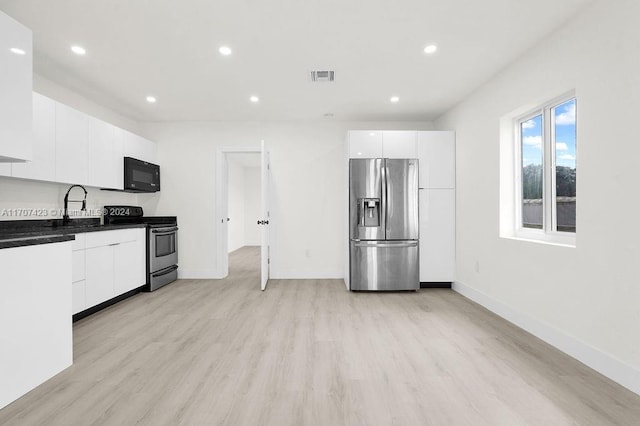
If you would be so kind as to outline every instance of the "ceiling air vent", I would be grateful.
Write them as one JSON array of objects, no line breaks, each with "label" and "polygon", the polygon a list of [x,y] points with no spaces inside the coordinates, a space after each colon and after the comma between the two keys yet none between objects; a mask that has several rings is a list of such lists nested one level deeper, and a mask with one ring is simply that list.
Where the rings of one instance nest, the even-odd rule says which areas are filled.
[{"label": "ceiling air vent", "polygon": [[316,82],[330,82],[334,81],[335,72],[333,71],[311,71],[311,81]]}]

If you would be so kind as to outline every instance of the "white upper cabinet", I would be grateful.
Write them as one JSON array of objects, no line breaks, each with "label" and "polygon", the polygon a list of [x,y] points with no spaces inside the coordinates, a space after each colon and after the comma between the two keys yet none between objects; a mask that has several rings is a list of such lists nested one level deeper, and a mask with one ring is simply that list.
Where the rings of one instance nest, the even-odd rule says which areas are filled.
[{"label": "white upper cabinet", "polygon": [[55,175],[55,101],[34,92],[32,97],[33,115],[33,157],[32,161],[24,163],[14,163],[12,166],[12,176],[22,178],[46,181],[55,181]]},{"label": "white upper cabinet", "polygon": [[418,158],[417,143],[417,131],[383,131],[383,158],[400,158],[404,159],[411,158]]},{"label": "white upper cabinet", "polygon": [[117,189],[123,189],[123,154],[122,131],[114,126],[110,124],[94,118],[90,118],[89,123],[88,156],[88,185],[102,188]]},{"label": "white upper cabinet", "polygon": [[421,188],[433,188],[450,189],[455,188],[455,133],[451,131],[426,131],[418,133],[418,156],[420,164],[420,182],[419,184]]},{"label": "white upper cabinet", "polygon": [[32,160],[32,135],[31,131],[32,119],[32,31],[2,12],[0,12],[0,162],[18,162]]},{"label": "white upper cabinet", "polygon": [[383,131],[348,131],[349,154],[349,158],[382,158],[383,154],[383,146],[382,148],[383,135]]},{"label": "white upper cabinet", "polygon": [[127,131],[124,131],[124,156],[133,158],[155,164],[158,164],[156,144],[153,142]]},{"label": "white upper cabinet", "polygon": [[89,116],[60,103],[56,103],[56,155],[55,159],[56,169],[56,182],[74,184],[88,184],[88,160]]}]

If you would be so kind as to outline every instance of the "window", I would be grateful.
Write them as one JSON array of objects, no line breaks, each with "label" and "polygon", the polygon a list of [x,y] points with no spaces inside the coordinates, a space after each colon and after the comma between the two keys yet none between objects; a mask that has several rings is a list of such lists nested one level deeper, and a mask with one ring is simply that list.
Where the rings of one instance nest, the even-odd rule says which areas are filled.
[{"label": "window", "polygon": [[575,97],[568,96],[546,104],[515,120],[517,168],[515,187],[516,191],[516,234],[523,236],[570,236],[576,232],[576,154],[577,144],[576,117],[577,101]]}]

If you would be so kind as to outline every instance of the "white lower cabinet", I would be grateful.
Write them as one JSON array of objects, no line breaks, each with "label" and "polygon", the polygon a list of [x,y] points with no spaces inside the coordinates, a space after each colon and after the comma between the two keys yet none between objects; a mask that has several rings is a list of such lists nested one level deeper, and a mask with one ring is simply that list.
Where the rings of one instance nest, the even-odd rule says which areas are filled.
[{"label": "white lower cabinet", "polygon": [[74,280],[72,284],[73,292],[73,314],[83,311],[146,284],[145,273],[145,238],[146,234],[144,228],[131,229],[96,232],[84,234],[79,234],[76,238],[82,237],[83,244],[79,245],[77,250],[73,252],[74,266],[73,274]]},{"label": "white lower cabinet", "polygon": [[101,247],[97,247],[86,250],[86,287],[85,294],[87,307],[95,306],[114,297],[114,250],[112,246],[105,246]]},{"label": "white lower cabinet", "polygon": [[420,231],[420,282],[450,282],[454,281],[455,263],[455,189],[421,189],[419,193]]},{"label": "white lower cabinet", "polygon": [[114,246],[114,263],[115,267],[114,288],[116,294],[122,294],[141,286],[144,281],[145,267],[144,247],[140,247],[144,241],[137,240],[124,243]]},{"label": "white lower cabinet", "polygon": [[49,379],[73,363],[72,324],[70,314],[72,293],[69,284],[72,277],[71,241],[0,249],[0,409]]}]

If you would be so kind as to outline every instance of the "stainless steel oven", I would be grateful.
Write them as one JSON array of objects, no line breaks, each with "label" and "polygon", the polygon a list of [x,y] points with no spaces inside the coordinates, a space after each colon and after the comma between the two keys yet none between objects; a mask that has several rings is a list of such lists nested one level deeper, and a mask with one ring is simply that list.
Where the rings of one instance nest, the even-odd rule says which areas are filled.
[{"label": "stainless steel oven", "polygon": [[175,225],[170,225],[150,224],[148,228],[149,281],[149,290],[152,291],[177,279],[178,249],[177,241],[178,237],[178,227]]}]

